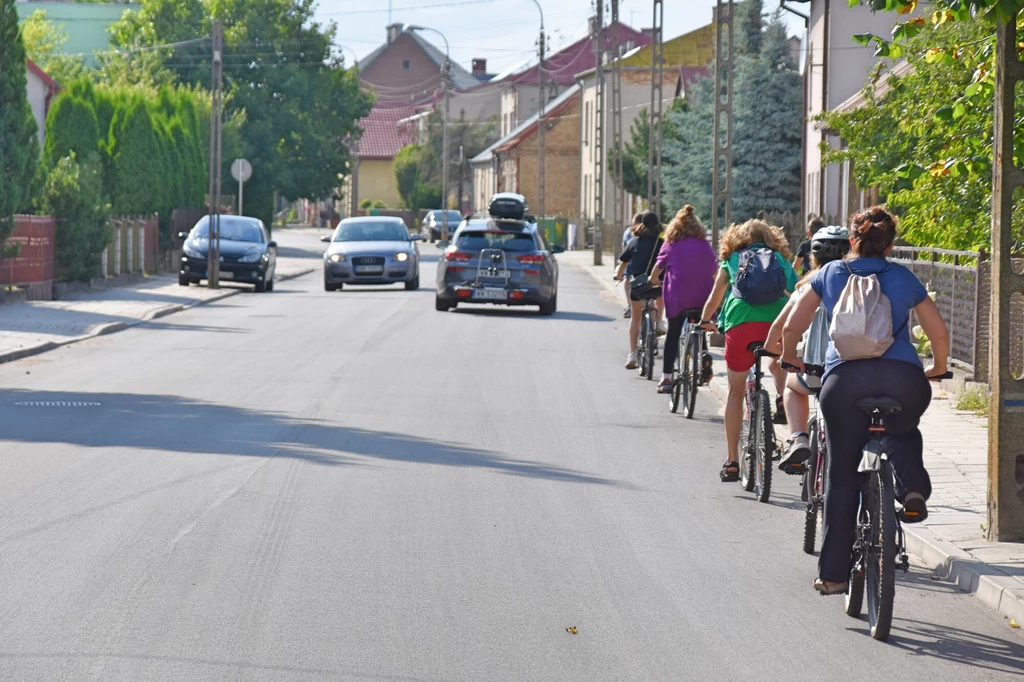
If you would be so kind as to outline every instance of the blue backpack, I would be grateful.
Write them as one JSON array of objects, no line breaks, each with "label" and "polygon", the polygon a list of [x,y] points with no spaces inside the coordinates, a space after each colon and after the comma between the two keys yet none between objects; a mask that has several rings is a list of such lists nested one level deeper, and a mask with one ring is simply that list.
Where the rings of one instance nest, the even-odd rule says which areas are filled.
[{"label": "blue backpack", "polygon": [[738,267],[733,277],[732,295],[752,305],[773,304],[785,296],[787,280],[785,271],[776,253],[759,242],[739,252]]}]

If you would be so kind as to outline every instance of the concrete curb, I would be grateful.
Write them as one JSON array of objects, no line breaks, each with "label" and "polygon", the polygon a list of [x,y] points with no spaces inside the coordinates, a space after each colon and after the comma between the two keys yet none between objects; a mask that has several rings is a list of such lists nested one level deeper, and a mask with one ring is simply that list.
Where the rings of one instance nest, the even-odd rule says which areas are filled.
[{"label": "concrete curb", "polygon": [[[86,334],[58,341],[51,341],[11,351],[0,352],[0,364],[6,363],[37,355],[66,346],[90,339],[111,334],[144,324],[169,315],[223,300],[242,292],[238,288],[211,297],[186,304],[178,304],[167,306],[148,312],[140,319],[127,322],[119,322],[101,323],[89,329]],[[276,277],[274,281],[279,282],[297,278],[314,272],[317,268],[311,267]]]},{"label": "concrete curb", "polygon": [[[1012,618],[1024,627],[1024,584],[1008,573],[995,566],[980,561],[952,543],[941,539],[930,529],[925,525],[904,525],[908,551],[941,579],[955,584],[963,591],[971,594],[983,603],[1008,618]],[[720,401],[724,403],[729,388],[723,375],[715,374],[708,386],[709,390]],[[576,261],[568,261],[577,269],[587,273],[607,290],[616,293],[614,283],[598,276],[595,268]],[[724,367],[724,359],[720,352],[712,349],[717,369]],[[787,435],[786,430],[776,427],[778,437],[784,440]]]}]

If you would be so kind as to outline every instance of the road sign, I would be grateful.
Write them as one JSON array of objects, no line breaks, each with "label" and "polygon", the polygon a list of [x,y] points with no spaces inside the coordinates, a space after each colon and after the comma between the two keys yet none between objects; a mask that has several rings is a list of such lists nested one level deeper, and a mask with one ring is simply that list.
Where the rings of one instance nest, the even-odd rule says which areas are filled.
[{"label": "road sign", "polygon": [[239,182],[246,182],[252,177],[252,165],[245,159],[240,158],[234,160],[231,167],[231,174],[234,179]]}]

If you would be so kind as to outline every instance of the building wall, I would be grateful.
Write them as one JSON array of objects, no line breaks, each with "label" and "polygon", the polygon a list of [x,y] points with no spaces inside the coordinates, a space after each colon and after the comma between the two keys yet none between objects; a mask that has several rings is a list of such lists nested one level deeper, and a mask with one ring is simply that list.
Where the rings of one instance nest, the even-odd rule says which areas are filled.
[{"label": "building wall", "polygon": [[[572,105],[562,110],[557,118],[544,120],[548,127],[545,137],[545,211],[548,216],[561,216],[573,218],[578,214],[580,202],[579,198],[580,152],[579,129],[580,100],[577,96]],[[531,207],[537,207],[538,163],[538,137],[533,133],[515,148],[515,158],[503,162],[503,168],[514,163],[517,168],[517,184],[510,188],[525,195]]]},{"label": "building wall", "polygon": [[111,24],[120,19],[125,11],[134,11],[140,6],[136,4],[121,4],[43,1],[44,2],[16,2],[15,7],[21,20],[28,18],[35,10],[40,9],[46,11],[46,19],[56,24],[63,24],[68,38],[62,49],[67,54],[84,54],[87,65],[94,66],[96,61],[92,54],[95,50],[110,50],[110,36],[108,30]]},{"label": "building wall", "polygon": [[400,206],[401,198],[398,192],[393,160],[361,159],[358,166],[358,197],[357,206],[366,200],[381,200],[389,207],[393,208]]},{"label": "building wall", "polygon": [[26,70],[27,80],[27,98],[37,125],[38,130],[37,135],[41,146],[44,142],[45,138],[45,124],[47,113],[47,97],[49,93],[49,87],[43,82],[30,70]]},{"label": "building wall", "polygon": [[483,212],[487,210],[490,197],[497,191],[496,184],[496,177],[493,162],[489,161],[474,165],[473,170],[473,198],[471,210]]},{"label": "building wall", "polygon": [[807,78],[805,173],[804,182],[805,214],[826,215],[842,222],[847,216],[840,215],[845,182],[841,169],[835,165],[822,169],[822,156],[819,145],[823,140],[835,148],[840,142],[817,129],[813,118],[826,109],[833,109],[859,92],[867,82],[869,72],[877,61],[872,48],[857,46],[851,39],[853,35],[864,33],[888,34],[894,21],[893,17],[885,13],[872,13],[868,7],[858,5],[852,8],[843,0],[811,0],[807,60],[805,67]]},{"label": "building wall", "polygon": [[459,93],[458,92],[450,94],[450,114],[452,120],[458,120],[461,116],[470,121],[484,121],[494,118],[499,118],[501,114],[502,89],[499,84],[488,84],[472,91]]},{"label": "building wall", "polygon": [[360,74],[360,79],[377,92],[378,102],[390,104],[411,104],[424,98],[440,88],[441,80],[439,67],[429,57],[409,34],[400,34],[381,55]]}]

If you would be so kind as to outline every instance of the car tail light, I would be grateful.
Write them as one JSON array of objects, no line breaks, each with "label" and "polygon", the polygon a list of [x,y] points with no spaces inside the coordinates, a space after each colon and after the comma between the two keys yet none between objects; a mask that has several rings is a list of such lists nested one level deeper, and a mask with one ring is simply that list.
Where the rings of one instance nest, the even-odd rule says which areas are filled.
[{"label": "car tail light", "polygon": [[468,253],[458,251],[458,250],[454,248],[446,251],[446,259],[449,261],[469,261],[471,257]]},{"label": "car tail light", "polygon": [[468,289],[460,289],[456,291],[456,296],[459,298],[470,298],[472,295],[472,291]]},{"label": "car tail light", "polygon": [[517,257],[518,262],[523,263],[538,264],[543,263],[545,259],[544,255],[540,254],[530,254]]},{"label": "car tail light", "polygon": [[526,294],[522,291],[514,291],[510,293],[513,300],[520,300],[524,298]]},{"label": "car tail light", "polygon": [[447,267],[446,271],[450,273],[462,271],[466,269],[462,267],[448,266],[450,267]]},{"label": "car tail light", "polygon": [[540,274],[540,270],[530,269],[525,269],[524,268],[523,273],[527,275],[538,275]]}]

